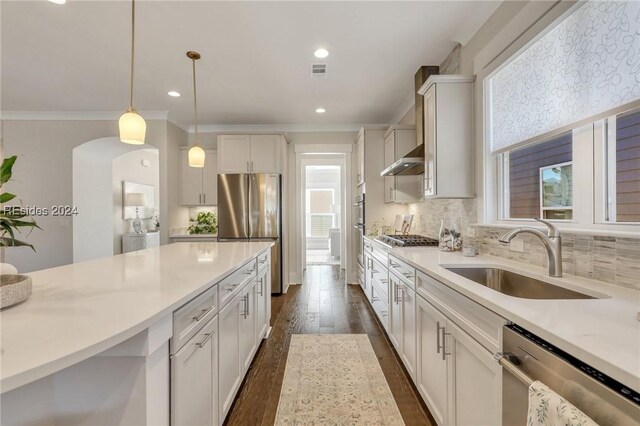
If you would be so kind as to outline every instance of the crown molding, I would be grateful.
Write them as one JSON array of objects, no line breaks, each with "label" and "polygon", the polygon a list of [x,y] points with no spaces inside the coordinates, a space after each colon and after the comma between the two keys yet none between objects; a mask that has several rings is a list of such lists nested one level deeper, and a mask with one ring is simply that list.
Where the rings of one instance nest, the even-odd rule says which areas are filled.
[{"label": "crown molding", "polygon": [[[199,133],[235,133],[258,132],[275,132],[279,133],[294,132],[357,132],[364,126],[361,124],[347,123],[349,124],[290,124],[268,125],[261,124],[257,125],[199,125]],[[383,129],[389,126],[386,124],[375,124],[371,126],[379,126]],[[189,133],[194,133],[194,125],[189,128]]]},{"label": "crown molding", "polygon": [[[0,111],[0,120],[31,121],[103,121],[118,120],[124,111]],[[147,120],[168,120],[168,111],[138,111],[140,115]]]}]

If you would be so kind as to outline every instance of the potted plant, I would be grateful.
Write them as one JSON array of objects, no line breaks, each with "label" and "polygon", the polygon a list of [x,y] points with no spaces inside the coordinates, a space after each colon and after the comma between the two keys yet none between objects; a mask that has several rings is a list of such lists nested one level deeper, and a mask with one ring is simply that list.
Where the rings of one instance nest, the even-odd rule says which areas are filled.
[{"label": "potted plant", "polygon": [[[16,234],[21,232],[22,229],[32,230],[34,228],[39,228],[36,223],[21,206],[5,206],[4,204],[18,198],[15,194],[0,191],[0,204],[2,208],[0,211],[0,248],[11,247],[26,246],[35,250],[31,244],[17,239]],[[10,274],[6,274],[0,271],[0,308],[5,308],[21,302],[29,298],[31,294],[32,288],[31,278],[24,275]],[[12,169],[17,159],[16,155],[3,160],[0,169],[0,190],[10,179],[12,175]]]},{"label": "potted plant", "polygon": [[215,234],[217,231],[217,218],[215,213],[211,212],[199,212],[195,219],[191,218],[189,220],[191,224],[188,228],[189,234]]}]

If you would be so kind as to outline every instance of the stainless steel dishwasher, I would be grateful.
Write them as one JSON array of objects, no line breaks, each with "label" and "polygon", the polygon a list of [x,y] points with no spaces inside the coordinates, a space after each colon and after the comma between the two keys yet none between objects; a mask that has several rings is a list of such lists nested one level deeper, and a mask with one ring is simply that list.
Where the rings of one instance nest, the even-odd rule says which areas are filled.
[{"label": "stainless steel dishwasher", "polygon": [[640,425],[640,394],[625,386],[517,325],[506,325],[503,331],[503,353],[496,353],[496,360],[503,366],[503,414],[502,419],[505,426],[527,425],[528,389],[532,381],[540,381],[581,410],[601,426]]}]

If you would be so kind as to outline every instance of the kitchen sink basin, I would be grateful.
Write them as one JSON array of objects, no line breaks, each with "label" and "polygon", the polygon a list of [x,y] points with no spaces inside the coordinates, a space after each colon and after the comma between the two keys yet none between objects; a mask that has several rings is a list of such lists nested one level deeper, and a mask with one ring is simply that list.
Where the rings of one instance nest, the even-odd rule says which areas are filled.
[{"label": "kitchen sink basin", "polygon": [[460,268],[450,267],[446,269],[468,279],[504,294],[515,297],[530,299],[594,299],[594,297],[558,286],[542,281],[505,270],[496,268]]}]

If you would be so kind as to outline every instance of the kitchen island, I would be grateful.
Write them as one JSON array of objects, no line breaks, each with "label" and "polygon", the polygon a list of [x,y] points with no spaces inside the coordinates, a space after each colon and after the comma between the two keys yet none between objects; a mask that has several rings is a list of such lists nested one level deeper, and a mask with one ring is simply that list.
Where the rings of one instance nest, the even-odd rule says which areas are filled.
[{"label": "kitchen island", "polygon": [[[243,303],[246,309],[241,312],[245,320],[251,315],[255,338],[246,355],[251,360],[259,343],[268,333],[248,311],[258,307],[258,290],[265,305],[262,314],[267,329],[270,315],[269,282],[260,282],[261,277],[269,278],[270,274],[260,272],[269,268],[271,242],[227,243],[194,242],[175,244],[29,273],[33,280],[33,294],[28,301],[0,313],[0,390],[2,394],[2,424],[169,424],[170,388],[170,352],[180,347],[169,347],[172,336],[189,337],[201,319],[231,311]],[[192,301],[208,291],[215,291],[212,304],[200,315],[189,317],[183,328],[176,313],[184,311],[188,317]],[[224,415],[213,408],[212,424],[222,423]],[[241,377],[229,392],[234,397]],[[247,372],[245,367],[239,366],[240,376]]]}]

